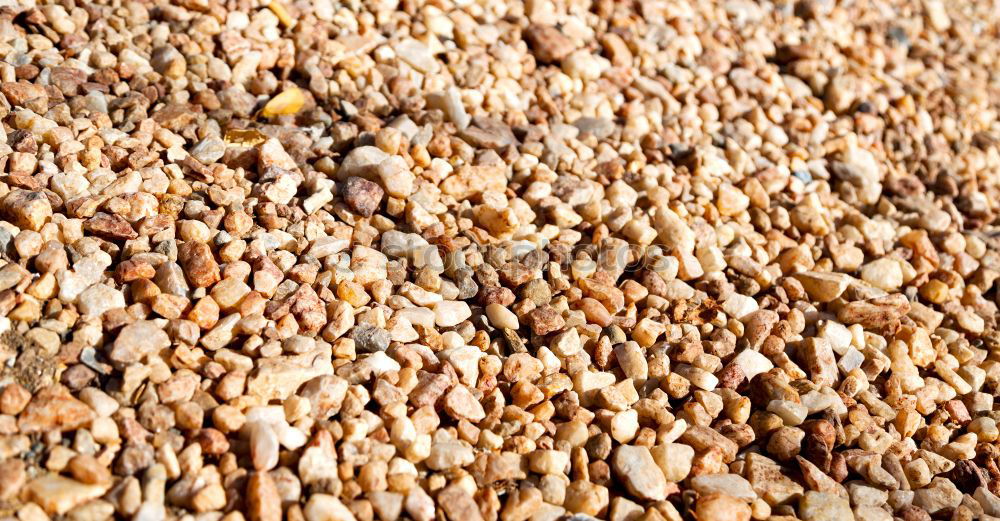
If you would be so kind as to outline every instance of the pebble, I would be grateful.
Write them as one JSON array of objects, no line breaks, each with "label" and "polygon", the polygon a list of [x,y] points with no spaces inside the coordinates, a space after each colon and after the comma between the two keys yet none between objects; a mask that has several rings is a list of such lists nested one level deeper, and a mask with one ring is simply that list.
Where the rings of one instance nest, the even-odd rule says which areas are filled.
[{"label": "pebble", "polygon": [[442,301],[434,304],[435,324],[440,327],[453,327],[468,319],[472,315],[472,311],[467,303],[463,301]]},{"label": "pebble", "polygon": [[364,217],[371,217],[379,207],[384,196],[384,190],[376,183],[360,177],[349,177],[341,186],[341,194],[345,202],[352,211]]},{"label": "pebble", "polygon": [[666,479],[647,448],[641,446],[621,445],[613,452],[611,460],[611,466],[615,473],[631,494],[638,499],[656,501],[665,499],[667,494],[667,484]]}]

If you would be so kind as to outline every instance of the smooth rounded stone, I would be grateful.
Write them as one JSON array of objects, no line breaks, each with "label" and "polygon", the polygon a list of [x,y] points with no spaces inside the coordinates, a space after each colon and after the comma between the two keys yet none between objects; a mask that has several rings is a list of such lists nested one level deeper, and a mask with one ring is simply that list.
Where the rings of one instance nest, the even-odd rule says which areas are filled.
[{"label": "smooth rounded stone", "polygon": [[517,316],[509,308],[497,303],[492,303],[486,306],[485,311],[491,325],[499,329],[511,329],[515,330],[519,328],[519,322]]},{"label": "smooth rounded stone", "polygon": [[463,301],[443,301],[433,304],[433,309],[435,317],[435,324],[440,327],[453,327],[466,320],[471,317],[472,313],[471,309],[467,303]]},{"label": "smooth rounded stone", "polygon": [[691,487],[700,494],[709,494],[718,493],[740,499],[747,502],[755,500],[757,496],[749,482],[744,478],[736,474],[708,474],[697,476],[691,479]]},{"label": "smooth rounded stone", "polygon": [[622,370],[627,378],[631,378],[635,383],[640,384],[648,378],[649,369],[647,360],[644,353],[637,343],[633,341],[626,341],[615,346],[614,350],[619,366]]},{"label": "smooth rounded stone", "polygon": [[279,447],[278,435],[270,424],[263,422],[255,422],[248,427],[250,439],[250,447],[251,459],[255,468],[259,471],[266,471],[275,467],[278,463]]},{"label": "smooth rounded stone", "polygon": [[612,469],[631,494],[639,499],[657,501],[665,499],[667,494],[667,483],[663,473],[658,466],[647,447],[641,446],[621,445],[612,453],[611,464]]},{"label": "smooth rounded stone", "polygon": [[889,258],[882,258],[866,264],[861,268],[861,279],[870,284],[886,291],[896,291],[903,283],[903,272],[899,261]]},{"label": "smooth rounded stone", "polygon": [[388,348],[391,339],[389,333],[384,329],[373,326],[362,324],[354,326],[351,336],[355,343],[355,348],[358,353],[371,353],[384,351]]},{"label": "smooth rounded stone", "polygon": [[616,413],[612,418],[610,424],[610,434],[613,439],[623,444],[633,440],[638,432],[640,427],[638,415],[638,411],[631,409]]},{"label": "smooth rounded stone", "polygon": [[356,521],[354,514],[336,497],[332,495],[318,493],[312,494],[302,511],[306,521]]}]

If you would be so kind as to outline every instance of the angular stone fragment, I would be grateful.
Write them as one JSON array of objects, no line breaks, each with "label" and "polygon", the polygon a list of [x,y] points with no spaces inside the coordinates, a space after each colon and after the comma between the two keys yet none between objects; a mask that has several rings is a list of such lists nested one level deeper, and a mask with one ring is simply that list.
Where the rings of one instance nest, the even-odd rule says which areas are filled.
[{"label": "angular stone fragment", "polygon": [[95,413],[88,405],[72,396],[66,387],[56,384],[42,389],[36,393],[18,419],[18,427],[23,434],[54,431],[67,431],[86,426],[94,419]]},{"label": "angular stone fragment", "polygon": [[356,213],[365,217],[369,217],[373,215],[378,208],[384,195],[384,190],[376,183],[360,177],[349,177],[341,186],[341,195],[349,208]]},{"label": "angular stone fragment", "polygon": [[800,272],[793,275],[801,284],[811,299],[821,303],[829,302],[840,296],[847,288],[851,280],[849,276],[837,273],[819,272]]},{"label": "angular stone fragment", "polygon": [[839,374],[832,348],[829,342],[823,338],[813,337],[803,341],[799,347],[799,352],[805,368],[810,374],[812,381],[822,386],[833,386],[837,381]]},{"label": "angular stone fragment", "polygon": [[136,238],[138,234],[126,220],[117,215],[99,212],[85,222],[85,229],[98,236],[111,240],[123,240]]},{"label": "angular stone fragment", "polygon": [[0,214],[9,219],[18,227],[33,230],[38,232],[52,215],[52,205],[44,193],[36,191],[31,191],[20,189],[15,189],[5,196],[0,203]]},{"label": "angular stone fragment", "polygon": [[219,267],[209,246],[203,242],[189,241],[180,246],[178,250],[178,259],[183,268],[188,281],[196,287],[208,287],[217,282],[221,279]]},{"label": "angular stone fragment", "polygon": [[893,294],[860,301],[851,302],[842,307],[837,314],[838,320],[847,324],[860,324],[866,328],[871,329],[883,328],[895,323],[910,311],[910,303],[903,294]]}]

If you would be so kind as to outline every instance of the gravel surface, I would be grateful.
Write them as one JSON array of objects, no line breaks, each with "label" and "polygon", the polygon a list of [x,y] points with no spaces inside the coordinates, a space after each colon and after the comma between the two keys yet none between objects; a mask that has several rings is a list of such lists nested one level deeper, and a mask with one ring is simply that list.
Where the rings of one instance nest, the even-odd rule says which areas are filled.
[{"label": "gravel surface", "polygon": [[1000,520],[1000,349],[996,281],[1000,276],[999,10],[989,1],[491,0],[175,0],[0,0],[0,521],[557,521],[764,521]]}]

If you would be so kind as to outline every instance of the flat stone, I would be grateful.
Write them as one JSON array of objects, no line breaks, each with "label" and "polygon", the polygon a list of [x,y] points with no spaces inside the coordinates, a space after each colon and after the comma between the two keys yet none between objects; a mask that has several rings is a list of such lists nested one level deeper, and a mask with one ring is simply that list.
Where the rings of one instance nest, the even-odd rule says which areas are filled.
[{"label": "flat stone", "polygon": [[107,491],[109,484],[101,485],[84,484],[74,480],[54,474],[49,474],[30,481],[25,490],[28,499],[39,505],[50,515],[62,515],[76,507],[101,496]]}]

